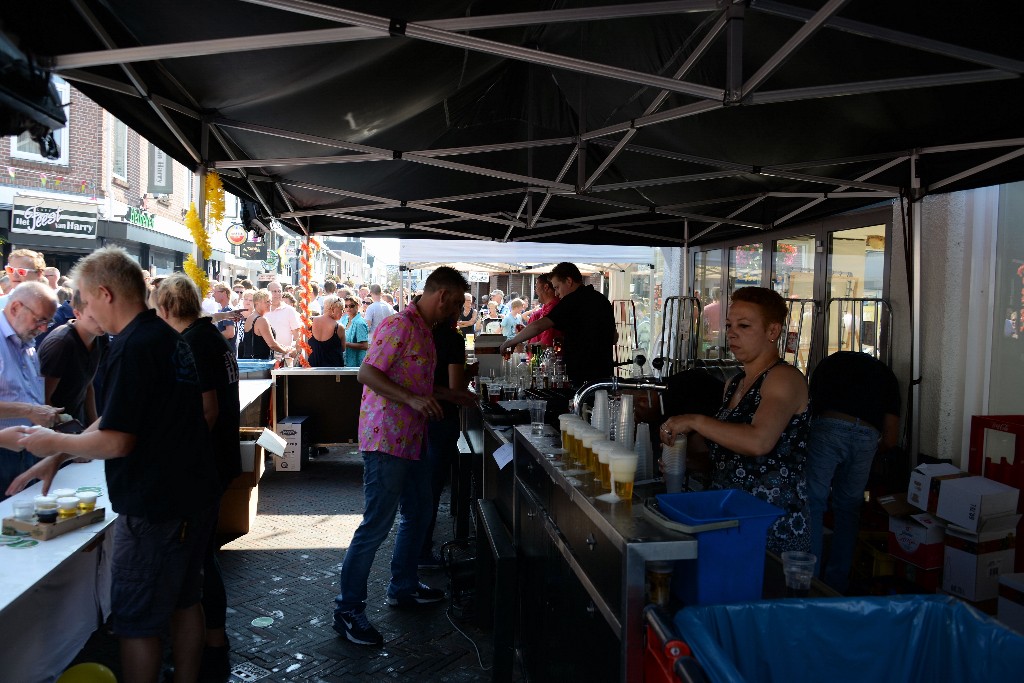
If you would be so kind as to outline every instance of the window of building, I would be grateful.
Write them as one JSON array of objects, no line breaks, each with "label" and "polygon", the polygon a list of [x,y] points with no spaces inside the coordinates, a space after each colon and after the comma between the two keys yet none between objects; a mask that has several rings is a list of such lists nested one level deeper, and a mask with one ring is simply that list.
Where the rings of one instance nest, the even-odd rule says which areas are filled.
[{"label": "window of building", "polygon": [[49,159],[42,156],[37,142],[26,132],[11,137],[11,157],[35,162],[67,166],[69,162],[69,129],[72,124],[70,113],[70,87],[69,83],[57,77],[53,77],[53,82],[62,103],[67,121],[65,127],[53,131],[53,137],[59,148],[59,157],[55,159]]},{"label": "window of building", "polygon": [[128,167],[128,129],[126,124],[117,119],[114,119],[112,129],[112,148],[111,152],[112,174],[117,178],[127,181]]}]

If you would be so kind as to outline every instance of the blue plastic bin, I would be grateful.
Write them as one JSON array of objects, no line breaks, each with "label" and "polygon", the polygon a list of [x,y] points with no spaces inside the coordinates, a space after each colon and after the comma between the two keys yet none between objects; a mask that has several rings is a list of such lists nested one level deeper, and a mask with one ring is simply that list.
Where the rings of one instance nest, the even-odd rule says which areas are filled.
[{"label": "blue plastic bin", "polygon": [[660,511],[671,520],[690,526],[697,526],[729,520],[738,520],[738,527],[693,532],[698,542],[698,559],[676,562],[672,584],[672,593],[686,605],[704,605],[755,600],[762,598],[764,563],[768,529],[784,511],[741,490],[730,489],[687,493],[661,494],[656,496]]},{"label": "blue plastic bin", "polygon": [[942,680],[960,683],[1020,683],[1024,678],[1024,637],[949,595],[887,597],[794,599],[686,608],[676,614],[674,623],[680,637],[687,643],[712,683],[931,683]]}]

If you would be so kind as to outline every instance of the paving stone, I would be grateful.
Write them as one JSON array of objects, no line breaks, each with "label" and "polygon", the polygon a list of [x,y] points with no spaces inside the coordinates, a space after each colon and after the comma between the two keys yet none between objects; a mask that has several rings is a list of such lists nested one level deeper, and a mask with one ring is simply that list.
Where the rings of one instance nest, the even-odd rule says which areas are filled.
[{"label": "paving stone", "polygon": [[[268,472],[260,482],[258,515],[251,532],[223,546],[219,558],[227,590],[229,609],[226,629],[232,648],[231,665],[247,662],[271,671],[264,681],[327,683],[375,682],[458,683],[490,680],[491,673],[481,669],[473,645],[455,630],[447,615],[448,602],[414,611],[394,610],[385,604],[396,527],[378,551],[368,585],[367,616],[386,638],[383,648],[369,648],[351,644],[338,637],[331,627],[341,562],[362,516],[362,460],[355,448],[343,446],[315,459],[299,472]],[[121,679],[116,640],[102,629],[88,643],[75,662],[93,661],[107,664]],[[452,526],[446,492],[439,513],[434,543],[438,546],[451,538]],[[477,644],[485,667],[491,660],[490,633],[456,622]],[[421,572],[421,579],[431,587],[449,589],[444,571]],[[274,618],[274,624],[266,628],[252,627],[252,619],[265,616]]]}]

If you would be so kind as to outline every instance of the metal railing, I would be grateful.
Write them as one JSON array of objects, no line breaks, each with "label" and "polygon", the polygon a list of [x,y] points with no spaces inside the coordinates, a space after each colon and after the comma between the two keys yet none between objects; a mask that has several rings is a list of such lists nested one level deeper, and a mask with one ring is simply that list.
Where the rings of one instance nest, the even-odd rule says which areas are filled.
[{"label": "metal railing", "polygon": [[[892,308],[887,300],[879,298],[832,298],[827,301],[825,312],[825,355],[838,351],[856,351],[866,353],[891,365],[892,353]],[[838,315],[833,315],[833,304],[838,308]]]},{"label": "metal railing", "polygon": [[613,361],[616,365],[615,372],[618,377],[633,377],[633,363],[622,364],[627,361],[631,361],[637,353],[637,325],[635,309],[635,303],[630,299],[616,299],[611,301],[613,309],[613,314],[618,337],[614,346]]},{"label": "metal railing", "polygon": [[788,311],[784,326],[784,334],[780,335],[779,342],[779,352],[781,357],[805,374],[809,375],[809,365],[814,357],[814,332],[817,326],[817,319],[819,312],[817,301],[811,299],[787,299]]},{"label": "metal railing", "polygon": [[697,297],[666,297],[663,304],[661,326],[657,348],[652,350],[652,356],[664,358],[664,363],[661,369],[661,376],[666,377],[686,369],[697,357],[700,338],[702,311],[702,304]]}]

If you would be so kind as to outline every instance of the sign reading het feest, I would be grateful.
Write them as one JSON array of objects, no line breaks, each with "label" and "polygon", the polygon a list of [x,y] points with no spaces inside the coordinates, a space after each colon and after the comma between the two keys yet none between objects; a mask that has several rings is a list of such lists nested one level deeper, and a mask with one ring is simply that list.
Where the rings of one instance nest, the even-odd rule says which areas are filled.
[{"label": "sign reading het feest", "polygon": [[95,205],[55,199],[16,195],[13,202],[11,232],[74,238],[95,238],[97,233],[97,209]]}]

